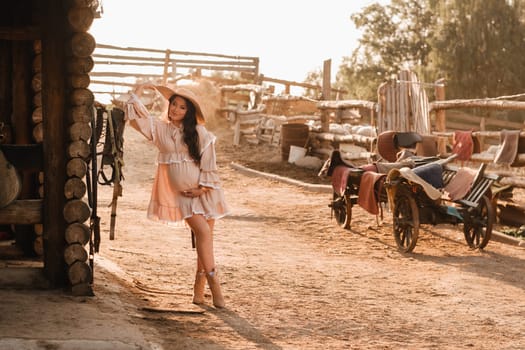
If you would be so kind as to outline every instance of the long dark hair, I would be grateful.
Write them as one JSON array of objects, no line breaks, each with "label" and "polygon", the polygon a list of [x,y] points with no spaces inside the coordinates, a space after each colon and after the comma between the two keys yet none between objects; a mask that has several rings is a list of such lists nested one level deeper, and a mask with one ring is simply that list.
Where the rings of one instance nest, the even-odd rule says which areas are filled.
[{"label": "long dark hair", "polygon": [[186,101],[187,109],[184,119],[182,120],[183,128],[183,139],[185,143],[188,147],[190,156],[196,161],[200,162],[201,158],[198,134],[196,129],[197,121],[196,114],[196,110],[195,106],[192,101],[180,95],[174,94],[169,99],[170,106],[174,99],[178,96],[182,98]]}]

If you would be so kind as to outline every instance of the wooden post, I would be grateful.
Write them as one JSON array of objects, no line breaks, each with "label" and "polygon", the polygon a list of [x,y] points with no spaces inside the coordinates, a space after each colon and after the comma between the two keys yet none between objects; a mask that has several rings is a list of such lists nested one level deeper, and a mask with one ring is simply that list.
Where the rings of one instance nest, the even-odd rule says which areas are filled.
[{"label": "wooden post", "polygon": [[[480,148],[480,152],[482,152],[485,148],[485,137],[481,135],[477,136]],[[480,131],[485,131],[486,129],[486,117],[482,117],[481,119],[480,126]],[[490,111],[488,117],[489,119],[490,117]]]},{"label": "wooden post", "polygon": [[171,52],[168,48],[165,53],[165,57],[163,71],[163,85],[166,86],[168,78],[168,74],[170,63],[170,58]]},{"label": "wooden post", "polygon": [[[330,100],[330,88],[331,66],[331,60],[325,60],[323,66],[323,82],[321,100]],[[329,109],[323,109],[321,117],[321,132],[329,132],[330,114]],[[324,148],[329,142],[322,141],[322,147]]]},{"label": "wooden post", "polygon": [[67,34],[64,28],[66,15],[62,0],[49,0],[42,8],[42,47],[46,48],[42,52],[42,100],[44,131],[45,137],[43,141],[45,151],[44,156],[44,185],[45,189],[44,206],[44,271],[52,286],[56,287],[65,285],[67,280],[64,252],[66,246],[65,235],[66,224],[63,213],[65,204],[64,187],[66,179],[65,137],[67,130],[66,125],[66,62],[63,44],[67,42]]},{"label": "wooden post", "polygon": [[234,137],[233,144],[236,146],[240,145],[241,123],[241,119],[240,115],[235,112],[235,116],[234,133]]},{"label": "wooden post", "polygon": [[175,60],[174,59],[171,63],[171,74],[173,78],[176,78],[177,72],[177,64]]},{"label": "wooden post", "polygon": [[[1,40],[0,43],[0,122],[6,123],[11,131],[11,125],[10,118],[12,107],[12,88],[11,84],[12,80],[11,71],[12,63],[11,48],[12,42],[5,40]],[[9,139],[4,139],[8,144],[12,141],[9,136]]]},{"label": "wooden post", "polygon": [[[31,90],[33,77],[32,72],[32,66],[33,46],[31,41],[14,41],[12,49],[12,68],[13,72],[12,89],[13,93],[12,98],[13,103],[12,120],[14,143],[19,144],[28,144],[32,143],[32,124],[31,120],[32,110],[32,100],[33,96]],[[15,238],[17,245],[22,248],[25,254],[33,254],[35,237],[34,230],[32,225],[15,225]],[[36,178],[34,172],[24,170],[21,171],[22,179],[22,187],[19,199],[31,199],[38,189],[34,185]]]},{"label": "wooden post", "polygon": [[259,59],[257,56],[254,60],[255,65],[254,76],[254,83],[256,84],[260,84],[259,77]]},{"label": "wooden post", "polygon": [[324,61],[323,66],[323,74],[322,99],[325,100],[330,100],[331,98],[331,59],[329,59]]},{"label": "wooden post", "polygon": [[[436,117],[435,128],[437,132],[446,132],[446,117],[445,110],[440,109],[436,111]],[[434,83],[436,84],[435,88],[435,92],[436,100],[441,101],[445,100],[445,78],[440,78]],[[438,137],[438,144],[437,146],[439,154],[446,154],[447,137]]]}]

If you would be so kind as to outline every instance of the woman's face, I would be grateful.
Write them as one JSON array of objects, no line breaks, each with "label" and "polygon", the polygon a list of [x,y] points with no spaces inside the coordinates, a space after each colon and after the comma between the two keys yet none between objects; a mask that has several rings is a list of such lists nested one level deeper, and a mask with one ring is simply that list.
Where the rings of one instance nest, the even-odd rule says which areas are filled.
[{"label": "woman's face", "polygon": [[168,114],[168,119],[173,123],[178,126],[180,126],[186,114],[188,108],[185,99],[179,96],[176,96],[172,101],[169,107]]}]

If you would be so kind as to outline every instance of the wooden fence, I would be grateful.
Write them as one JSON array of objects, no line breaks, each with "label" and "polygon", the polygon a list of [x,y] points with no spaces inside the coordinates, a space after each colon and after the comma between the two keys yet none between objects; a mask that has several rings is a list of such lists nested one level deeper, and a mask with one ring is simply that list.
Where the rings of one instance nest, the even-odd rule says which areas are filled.
[{"label": "wooden fence", "polygon": [[[97,44],[93,57],[95,65],[93,70],[90,74],[93,94],[109,94],[113,96],[126,92],[140,80],[146,80],[161,84],[175,83],[179,80],[204,76],[209,79],[217,81],[221,85],[232,85],[242,83],[265,85],[271,84],[270,88],[275,89],[275,84],[282,86],[285,94],[289,94],[292,87],[312,90],[320,96],[323,87],[319,85],[274,78],[260,74],[260,62],[258,57],[239,56],[198,52],[179,51],[168,49],[163,50],[147,48],[125,47],[103,44]],[[330,96],[338,99],[347,91],[330,87]]]},{"label": "wooden fence", "polygon": [[112,94],[125,92],[139,80],[152,80],[160,84],[174,83],[178,80],[188,78],[196,74],[200,75],[203,71],[218,72],[240,75],[249,81],[254,81],[259,75],[259,57],[237,56],[197,52],[178,51],[169,49],[163,50],[146,48],[124,47],[102,44],[97,44],[93,57],[95,65],[93,70],[90,74],[91,82],[96,88],[91,90],[96,94],[101,94],[105,93]]}]

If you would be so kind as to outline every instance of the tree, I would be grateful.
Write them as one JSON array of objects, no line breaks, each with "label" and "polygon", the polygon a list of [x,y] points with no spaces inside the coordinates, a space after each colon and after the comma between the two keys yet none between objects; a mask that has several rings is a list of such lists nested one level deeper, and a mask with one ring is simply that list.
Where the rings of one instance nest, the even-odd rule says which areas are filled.
[{"label": "tree", "polygon": [[431,50],[430,42],[432,38],[432,22],[434,18],[428,6],[427,1],[413,0],[392,0],[391,4],[386,6],[375,4],[365,7],[361,13],[352,14],[351,18],[355,24],[356,28],[364,31],[358,45],[350,57],[345,57],[342,64],[339,68],[337,79],[338,86],[348,90],[354,98],[374,100],[376,96],[376,90],[380,83],[384,81],[401,69],[412,69],[420,74],[425,72]]},{"label": "tree", "polygon": [[375,100],[377,87],[392,75],[403,69],[410,69],[416,72],[422,81],[432,82],[440,78],[445,78],[447,82],[447,98],[470,98],[500,96],[522,92],[525,87],[525,60],[523,56],[523,48],[525,44],[524,0],[392,0],[391,5],[383,6],[374,4],[351,16],[357,28],[363,31],[358,48],[348,57],[344,58],[343,63],[339,68],[337,82],[338,86],[347,90],[356,98]]},{"label": "tree", "polygon": [[[308,83],[314,85],[322,86],[323,82],[323,74],[321,69],[319,69],[312,71],[308,72],[307,76],[304,80],[305,83]],[[314,99],[320,99],[321,94],[318,90],[314,89],[307,88],[306,90],[305,88],[303,95]]]},{"label": "tree", "polygon": [[522,20],[523,16],[523,1],[516,0],[512,1],[492,0],[477,1],[473,0],[458,0],[442,2],[436,5],[436,11],[440,16],[436,24],[435,35],[432,45],[434,49],[432,54],[434,74],[445,77],[447,81],[447,96],[451,98],[472,98],[491,97],[514,94],[524,91],[525,83],[525,60],[523,56],[523,48],[525,44],[525,26]]}]

